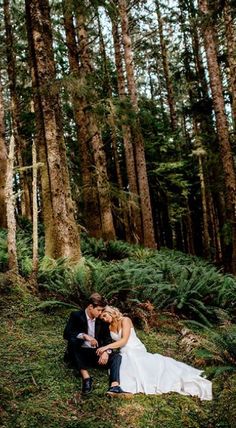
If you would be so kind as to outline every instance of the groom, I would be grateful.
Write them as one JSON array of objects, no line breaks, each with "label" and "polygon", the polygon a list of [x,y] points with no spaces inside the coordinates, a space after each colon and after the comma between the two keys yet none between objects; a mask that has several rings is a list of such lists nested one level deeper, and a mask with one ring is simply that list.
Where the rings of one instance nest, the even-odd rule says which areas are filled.
[{"label": "groom", "polygon": [[101,367],[110,369],[109,388],[107,394],[112,395],[120,394],[124,393],[119,385],[119,372],[121,361],[121,355],[109,349],[100,356],[96,355],[96,348],[107,345],[112,342],[108,324],[103,321],[99,318],[106,304],[104,298],[97,293],[93,293],[90,297],[88,301],[87,307],[83,310],[72,312],[64,331],[64,337],[68,342],[68,356],[73,365],[79,370],[82,378],[82,393],[87,394],[91,392],[92,388],[92,379],[89,374],[88,369],[92,367]]}]

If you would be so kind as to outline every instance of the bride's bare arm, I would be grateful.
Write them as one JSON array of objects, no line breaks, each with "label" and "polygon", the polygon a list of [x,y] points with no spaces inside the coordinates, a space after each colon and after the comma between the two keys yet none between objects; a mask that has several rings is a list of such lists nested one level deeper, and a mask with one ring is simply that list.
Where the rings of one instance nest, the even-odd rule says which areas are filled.
[{"label": "bride's bare arm", "polygon": [[100,348],[98,348],[97,353],[99,355],[100,355],[105,351],[108,349],[115,349],[123,347],[127,342],[129,338],[132,325],[131,319],[127,317],[124,317],[122,321],[121,328],[122,326],[122,333],[121,331],[122,336],[121,339],[118,340],[110,344]]}]

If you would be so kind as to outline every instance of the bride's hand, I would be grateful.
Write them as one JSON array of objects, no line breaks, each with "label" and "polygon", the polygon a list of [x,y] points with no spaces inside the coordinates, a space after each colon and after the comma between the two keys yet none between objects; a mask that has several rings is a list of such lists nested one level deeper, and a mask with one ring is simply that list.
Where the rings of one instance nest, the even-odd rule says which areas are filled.
[{"label": "bride's hand", "polygon": [[106,351],[108,349],[110,349],[106,346],[98,348],[96,352],[98,356],[99,355],[103,355],[101,354]]},{"label": "bride's hand", "polygon": [[99,359],[98,364],[102,365],[106,365],[108,361],[109,356],[108,355],[105,351],[103,354],[102,353]]}]

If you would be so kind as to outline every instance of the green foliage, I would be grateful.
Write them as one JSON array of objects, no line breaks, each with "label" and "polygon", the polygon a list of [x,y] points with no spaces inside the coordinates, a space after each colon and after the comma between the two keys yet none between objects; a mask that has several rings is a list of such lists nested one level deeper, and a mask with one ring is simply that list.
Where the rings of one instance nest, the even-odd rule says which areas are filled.
[{"label": "green foliage", "polygon": [[6,230],[1,229],[0,232],[0,271],[3,272],[7,270],[8,264],[7,244],[7,234]]},{"label": "green foliage", "polygon": [[84,234],[83,236],[82,234],[83,239],[81,241],[81,250],[84,256],[85,256],[89,255],[95,257],[102,257],[102,256],[105,252],[105,244],[103,240],[101,239],[92,238],[88,238],[88,236]]},{"label": "green foliage", "polygon": [[61,306],[66,307],[68,307],[72,309],[80,309],[79,306],[76,305],[71,303],[67,303],[62,301],[52,300],[47,300],[45,301],[44,301],[37,306],[36,306],[35,310],[46,310],[51,309],[55,307]]},{"label": "green foliage", "polygon": [[29,276],[32,271],[32,239],[30,235],[25,234],[20,230],[17,235],[17,253],[19,269],[19,273],[23,276],[25,277]]},{"label": "green foliage", "polygon": [[[142,302],[149,301],[154,304],[157,308],[170,310],[180,316],[190,318],[206,325],[226,319],[234,319],[236,315],[236,302],[235,298],[236,282],[234,276],[224,275],[218,271],[208,262],[196,257],[189,256],[180,252],[163,249],[159,251],[152,250],[120,241],[105,242],[101,239],[90,238],[83,234],[81,244],[84,257],[78,265],[69,266],[66,259],[51,260],[45,257],[40,258],[38,277],[39,290],[53,294],[53,299],[57,300],[57,294],[62,299],[76,302],[80,304],[95,290],[105,295],[110,302],[124,308],[131,305],[131,301]],[[32,268],[32,246],[30,228],[26,234],[19,228],[17,235],[17,243],[20,272],[22,276],[26,277],[30,275]],[[0,231],[0,263],[3,270],[7,268],[7,258],[6,232]],[[41,246],[43,242],[43,236],[41,235]],[[40,246],[40,255],[42,251]]]},{"label": "green foliage", "polygon": [[[19,226],[17,230],[16,236],[17,246],[17,253],[19,269],[19,273],[24,277],[28,277],[32,271],[32,224],[27,220],[22,217],[19,221]],[[0,271],[6,271],[8,266],[7,235],[7,230],[0,230]],[[42,256],[43,252],[44,244],[43,230],[40,224],[39,231],[39,256]]]},{"label": "green foliage", "polygon": [[91,271],[91,278],[95,290],[105,295],[113,303],[125,303],[128,299],[139,296],[140,290],[150,283],[156,282],[156,277],[159,273],[155,271],[155,279],[154,277],[152,268],[150,269],[148,265],[144,263],[140,263],[138,264],[132,260],[125,260],[122,262],[114,264],[104,263],[99,265],[99,268],[95,262]]},{"label": "green foliage", "polygon": [[235,277],[234,277],[230,275],[223,275],[219,285],[218,286],[218,293],[216,297],[217,302],[218,306],[219,306],[226,309],[229,313],[235,316],[236,312],[236,298],[235,300],[236,292],[236,282]]},{"label": "green foliage", "polygon": [[195,351],[196,356],[201,358],[205,360],[207,364],[211,364],[211,368],[209,371],[213,376],[217,376],[223,373],[228,372],[236,372],[236,326],[227,326],[229,327],[224,327],[220,330],[212,332],[210,329],[208,332],[209,338],[203,342],[203,346]]},{"label": "green foliage", "polygon": [[216,315],[215,308],[211,305],[214,305],[213,293],[219,280],[219,276],[214,268],[205,270],[204,268],[193,266],[181,266],[178,264],[170,263],[170,260],[166,260],[158,265],[163,273],[163,280],[156,289],[146,290],[146,298],[150,293],[155,304],[160,308],[168,308],[180,314],[184,314],[185,316],[195,318],[207,325],[210,325],[210,320],[214,320]]},{"label": "green foliage", "polygon": [[45,256],[40,262],[38,273],[38,282],[40,288],[55,292],[60,294],[66,297],[69,297],[69,292],[68,288],[71,283],[72,277],[71,279],[70,270],[68,267],[66,259],[62,258],[55,260],[51,259]]},{"label": "green foliage", "polygon": [[123,241],[112,241],[106,242],[101,239],[90,238],[84,234],[81,243],[81,248],[83,255],[87,255],[104,260],[110,261],[115,260],[120,260],[130,256],[132,249],[131,245]]}]

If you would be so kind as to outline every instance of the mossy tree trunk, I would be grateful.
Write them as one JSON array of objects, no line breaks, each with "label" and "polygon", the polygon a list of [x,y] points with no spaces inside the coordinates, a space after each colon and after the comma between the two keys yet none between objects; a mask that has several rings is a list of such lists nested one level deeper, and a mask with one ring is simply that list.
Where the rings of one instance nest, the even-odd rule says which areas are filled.
[{"label": "mossy tree trunk", "polygon": [[236,192],[236,184],[235,173],[227,120],[225,109],[222,83],[219,65],[217,59],[216,34],[216,30],[211,19],[210,13],[207,0],[198,0],[199,8],[202,15],[202,30],[207,59],[210,82],[214,108],[216,117],[216,124],[222,163],[224,172],[224,176],[226,204],[226,212],[227,226],[231,231],[232,241],[230,247],[226,244],[225,261],[225,268],[235,274],[236,274]]},{"label": "mossy tree trunk", "polygon": [[163,19],[161,15],[160,9],[160,5],[159,0],[155,0],[157,17],[158,21],[158,28],[161,50],[161,54],[162,62],[167,93],[167,99],[170,113],[171,125],[173,131],[176,131],[178,126],[177,120],[176,105],[174,97],[173,79],[171,77],[168,56],[168,51],[166,43],[164,36],[163,27]]},{"label": "mossy tree trunk", "polygon": [[56,78],[52,44],[52,36],[49,4],[47,0],[26,0],[26,12],[28,39],[30,48],[34,89],[34,98],[36,118],[36,123],[38,138],[40,161],[44,162],[45,166],[42,178],[42,187],[45,186],[42,193],[44,208],[44,223],[47,227],[47,222],[49,219],[50,229],[45,228],[45,235],[48,231],[53,242],[46,250],[50,249],[51,253],[47,255],[53,258],[65,257],[73,261],[79,261],[81,257],[79,230],[74,217],[75,213],[74,207],[71,196],[62,126],[58,90],[55,79]]},{"label": "mossy tree trunk", "polygon": [[1,76],[0,78],[0,227],[2,228],[6,228],[7,226],[6,208],[5,187],[6,182],[7,164],[7,151],[5,137],[4,109],[2,91]]},{"label": "mossy tree trunk", "polygon": [[225,31],[226,37],[227,51],[227,55],[229,67],[230,81],[230,85],[232,100],[232,115],[234,123],[234,129],[236,134],[236,28],[234,24],[233,16],[232,11],[229,0],[225,1],[224,11]]},{"label": "mossy tree trunk", "polygon": [[93,156],[95,176],[96,177],[100,211],[100,217],[102,229],[102,238],[108,241],[116,238],[115,230],[113,220],[111,199],[110,188],[107,170],[107,163],[102,138],[101,131],[95,111],[96,103],[98,100],[96,92],[91,86],[91,79],[94,72],[93,66],[91,58],[89,40],[86,25],[86,7],[84,3],[79,2],[76,6],[75,11],[77,23],[77,32],[79,45],[80,59],[80,76],[81,80],[90,92],[89,99],[86,96],[84,100],[85,102],[84,111],[86,111],[88,127],[87,128],[87,139],[91,149]]},{"label": "mossy tree trunk", "polygon": [[4,16],[6,40],[7,66],[9,81],[11,104],[12,128],[14,135],[15,140],[16,156],[20,169],[19,168],[20,182],[21,190],[22,190],[20,198],[21,215],[31,220],[32,218],[30,198],[30,192],[26,172],[24,172],[22,167],[24,166],[23,158],[22,153],[25,143],[22,137],[21,128],[20,114],[21,110],[20,100],[17,91],[17,82],[16,77],[17,71],[16,62],[16,58],[13,34],[10,11],[10,7],[9,0],[4,0]]},{"label": "mossy tree trunk", "polygon": [[66,43],[68,51],[68,56],[70,68],[70,75],[74,88],[72,90],[72,97],[74,116],[76,128],[81,169],[82,185],[82,190],[81,194],[83,203],[84,221],[86,229],[90,235],[98,238],[102,236],[102,228],[100,216],[100,212],[97,186],[94,172],[92,167],[93,163],[90,146],[88,126],[89,128],[89,121],[88,104],[85,96],[81,93],[82,91],[76,90],[76,86],[81,82],[80,78],[79,47],[76,38],[76,32],[73,17],[73,3],[69,0],[63,0],[63,6],[64,24],[66,35]]},{"label": "mossy tree trunk", "polygon": [[142,224],[139,200],[138,191],[137,175],[135,166],[134,151],[132,140],[131,127],[130,127],[126,104],[127,104],[127,99],[125,79],[123,68],[121,49],[120,38],[117,19],[117,14],[111,15],[113,40],[114,44],[115,60],[117,76],[118,93],[121,105],[121,125],[124,148],[125,159],[129,193],[129,218],[131,233],[131,241],[137,243],[142,242]]},{"label": "mossy tree trunk", "polygon": [[100,53],[102,60],[102,68],[103,92],[106,99],[107,108],[109,112],[107,120],[110,129],[111,151],[112,153],[111,160],[115,167],[114,180],[118,189],[118,193],[116,197],[113,198],[113,204],[117,215],[115,216],[117,225],[122,234],[128,242],[132,242],[132,239],[130,226],[128,212],[128,205],[125,200],[123,191],[124,189],[124,181],[121,170],[121,162],[122,158],[118,152],[118,143],[117,134],[118,136],[117,122],[116,107],[113,101],[113,92],[108,67],[108,59],[102,29],[99,13],[97,12],[96,16],[97,16],[99,39]]},{"label": "mossy tree trunk", "polygon": [[15,150],[15,142],[13,134],[10,139],[9,149],[7,163],[7,172],[5,190],[6,201],[7,215],[7,227],[8,233],[7,237],[8,245],[8,264],[9,270],[13,271],[18,274],[18,261],[17,257],[16,234],[16,229],[15,206],[15,199],[13,189],[14,154]]},{"label": "mossy tree trunk", "polygon": [[143,244],[147,247],[156,248],[156,243],[154,231],[152,211],[149,187],[146,164],[144,145],[138,114],[139,109],[138,106],[138,101],[136,84],[134,74],[133,53],[131,39],[129,32],[129,23],[127,11],[127,5],[126,0],[118,0],[120,17],[121,18],[122,40],[124,51],[124,57],[126,72],[128,90],[132,108],[136,118],[135,121],[135,125],[133,126],[135,163],[137,176],[142,219],[142,224]]}]

